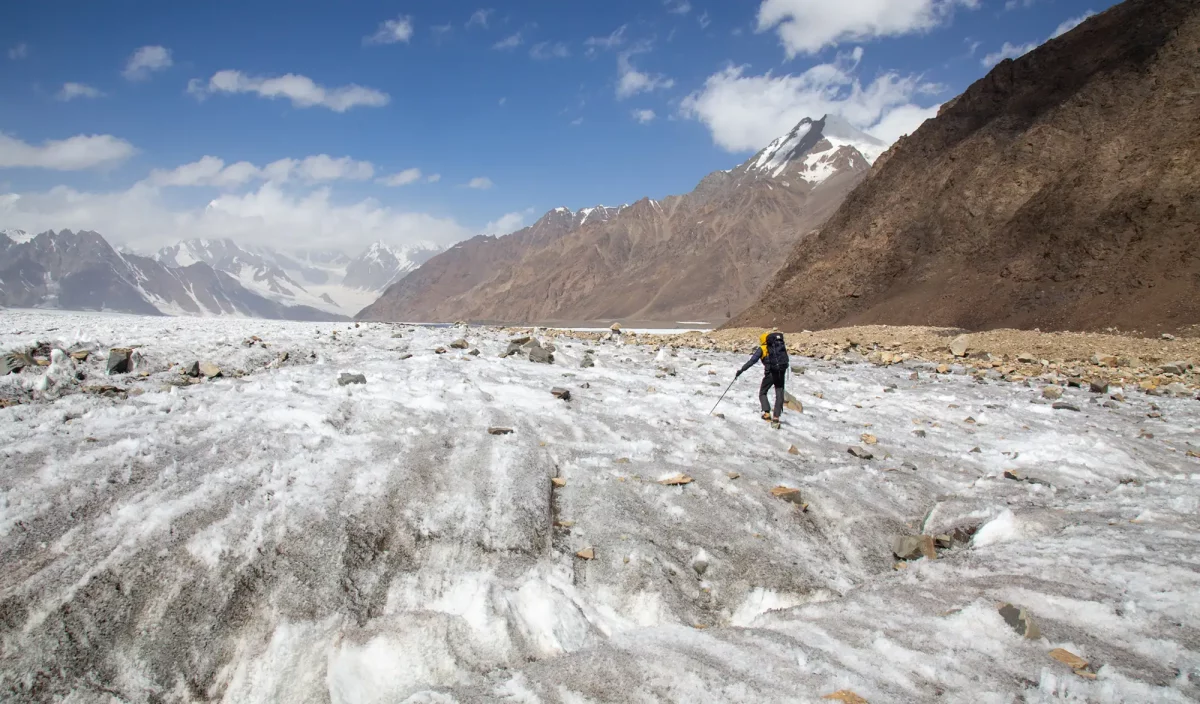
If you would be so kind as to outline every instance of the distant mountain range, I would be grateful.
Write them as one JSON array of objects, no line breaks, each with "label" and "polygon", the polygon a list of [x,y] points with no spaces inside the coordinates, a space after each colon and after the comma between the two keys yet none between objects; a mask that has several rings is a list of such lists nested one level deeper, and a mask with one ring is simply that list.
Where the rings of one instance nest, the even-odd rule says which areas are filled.
[{"label": "distant mountain range", "polygon": [[230,240],[189,240],[160,250],[152,257],[115,249],[96,232],[49,231],[35,236],[20,230],[0,230],[0,305],[12,307],[39,307],[105,310],[136,313],[203,316],[222,315],[305,320],[343,319],[373,300],[384,289],[440,250],[431,244],[397,249],[377,242],[353,260],[337,251],[308,250],[285,253],[262,247],[243,247]]},{"label": "distant mountain range", "polygon": [[818,120],[806,119],[739,167],[706,175],[691,193],[659,200],[644,199],[630,206],[551,210],[529,228],[501,237],[482,236],[454,245],[399,281],[359,314],[360,319],[427,321],[467,320],[542,323],[627,319],[670,321],[723,321],[749,304],[767,283],[788,252],[833,213],[887,147],[834,115]]}]

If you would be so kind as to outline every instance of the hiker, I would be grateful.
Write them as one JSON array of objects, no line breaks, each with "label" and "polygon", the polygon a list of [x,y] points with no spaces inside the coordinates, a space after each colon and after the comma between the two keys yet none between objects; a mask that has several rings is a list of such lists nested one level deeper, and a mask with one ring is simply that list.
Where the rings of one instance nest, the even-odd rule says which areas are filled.
[{"label": "hiker", "polygon": [[[762,418],[778,425],[785,400],[785,374],[788,368],[789,361],[783,334],[777,331],[760,335],[760,343],[748,362],[736,373],[735,380],[760,360],[764,367],[764,377],[760,387],[759,399],[762,410]],[[775,389],[775,399],[773,411],[768,402],[767,392],[773,385]]]}]

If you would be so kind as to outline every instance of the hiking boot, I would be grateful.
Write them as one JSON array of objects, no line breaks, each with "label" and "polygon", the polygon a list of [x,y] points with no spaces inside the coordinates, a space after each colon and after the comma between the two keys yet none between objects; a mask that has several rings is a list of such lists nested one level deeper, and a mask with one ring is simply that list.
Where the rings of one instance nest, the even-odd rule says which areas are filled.
[{"label": "hiking boot", "polygon": [[771,421],[772,417],[770,413],[768,412],[763,412],[761,415],[762,420],[767,421]]}]

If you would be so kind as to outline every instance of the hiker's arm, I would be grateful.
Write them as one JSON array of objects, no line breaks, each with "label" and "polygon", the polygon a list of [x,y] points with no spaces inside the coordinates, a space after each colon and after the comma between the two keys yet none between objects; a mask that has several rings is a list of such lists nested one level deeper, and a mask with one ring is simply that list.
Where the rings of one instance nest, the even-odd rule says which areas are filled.
[{"label": "hiker's arm", "polygon": [[745,372],[761,360],[762,356],[761,348],[756,348],[752,356],[747,362],[737,373],[738,376]]}]

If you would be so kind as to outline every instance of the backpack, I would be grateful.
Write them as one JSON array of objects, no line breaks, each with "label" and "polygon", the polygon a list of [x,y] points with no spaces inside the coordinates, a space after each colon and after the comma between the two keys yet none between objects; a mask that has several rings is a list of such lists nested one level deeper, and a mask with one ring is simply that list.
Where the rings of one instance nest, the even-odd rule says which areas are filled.
[{"label": "backpack", "polygon": [[764,366],[772,370],[784,370],[788,368],[789,364],[789,359],[783,334],[779,332],[771,332],[766,338],[763,348],[764,349],[763,362]]}]

